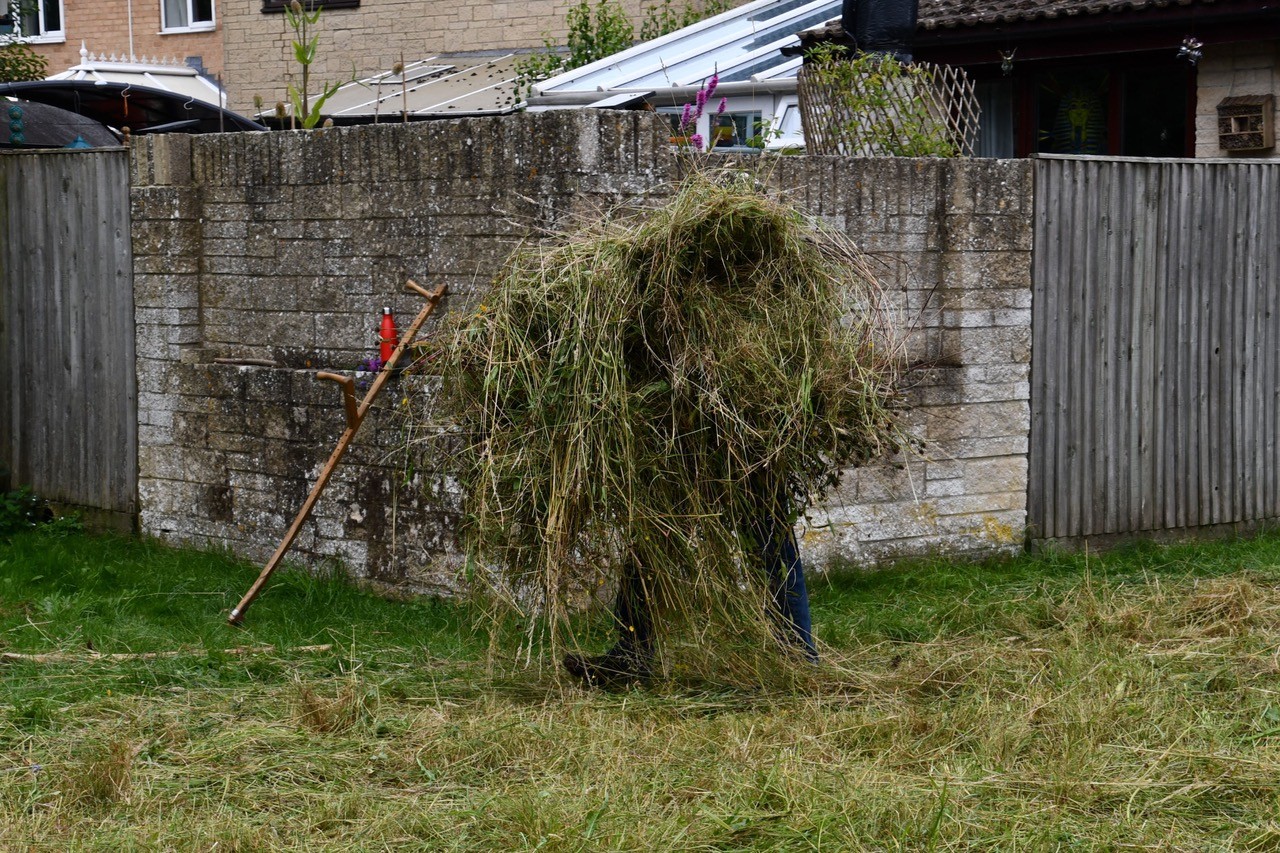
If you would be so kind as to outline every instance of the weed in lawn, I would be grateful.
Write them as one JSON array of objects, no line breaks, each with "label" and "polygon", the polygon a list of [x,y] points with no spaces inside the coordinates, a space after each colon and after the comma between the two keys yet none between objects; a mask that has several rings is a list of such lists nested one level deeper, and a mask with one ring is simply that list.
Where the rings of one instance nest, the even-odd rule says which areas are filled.
[{"label": "weed in lawn", "polygon": [[369,688],[355,675],[342,680],[335,694],[331,696],[324,695],[298,679],[293,680],[296,693],[295,717],[300,727],[321,734],[344,733],[358,725],[370,725],[376,716],[378,701],[377,691]]},{"label": "weed in lawn", "polygon": [[21,697],[12,707],[8,715],[8,723],[21,733],[31,732],[39,729],[52,727],[55,722],[57,714],[56,708],[52,703],[40,696]]},{"label": "weed in lawn", "polygon": [[114,804],[126,798],[130,790],[137,747],[126,739],[112,739],[88,745],[81,760],[62,770],[59,786],[64,804],[74,808],[96,809]]},{"label": "weed in lawn", "polygon": [[1177,616],[1177,621],[1188,629],[1197,631],[1203,636],[1229,636],[1244,633],[1259,619],[1275,620],[1277,614],[1273,612],[1256,612],[1261,597],[1259,589],[1245,576],[1225,579],[1214,579],[1197,583],[1194,594],[1186,600]]},{"label": "weed in lawn", "polygon": [[25,487],[11,491],[0,493],[0,537],[8,536],[15,532],[29,529],[53,521],[53,515],[46,502]]}]

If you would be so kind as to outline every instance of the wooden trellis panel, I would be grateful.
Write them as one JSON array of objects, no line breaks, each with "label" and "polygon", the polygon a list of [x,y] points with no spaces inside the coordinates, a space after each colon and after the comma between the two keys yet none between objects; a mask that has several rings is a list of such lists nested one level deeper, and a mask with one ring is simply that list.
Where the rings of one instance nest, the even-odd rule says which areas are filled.
[{"label": "wooden trellis panel", "polygon": [[841,82],[824,81],[806,66],[798,74],[798,92],[806,149],[808,154],[876,157],[909,155],[923,140],[929,148],[938,143],[950,149],[951,156],[973,156],[978,134],[980,108],[973,83],[962,68],[921,62],[899,66],[903,72],[887,85],[879,75],[854,73],[831,75]]}]

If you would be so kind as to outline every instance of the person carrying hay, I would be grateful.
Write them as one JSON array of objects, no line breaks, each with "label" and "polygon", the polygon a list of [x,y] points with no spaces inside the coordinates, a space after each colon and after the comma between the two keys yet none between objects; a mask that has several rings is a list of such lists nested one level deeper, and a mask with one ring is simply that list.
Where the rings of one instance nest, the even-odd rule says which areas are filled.
[{"label": "person carrying hay", "polygon": [[460,535],[472,566],[501,600],[528,616],[529,640],[549,639],[552,652],[575,638],[576,613],[613,587],[615,618],[623,635],[603,656],[572,653],[563,661],[571,673],[589,684],[608,686],[651,674],[655,653],[693,635],[732,665],[793,648],[816,660],[801,562],[792,530],[796,514],[838,481],[841,470],[899,446],[891,405],[899,357],[881,310],[881,293],[862,258],[845,239],[815,227],[797,211],[760,193],[748,180],[697,172],[658,209],[595,223],[512,255],[475,313],[456,320],[445,356],[442,410],[463,427],[459,477],[465,503]]}]

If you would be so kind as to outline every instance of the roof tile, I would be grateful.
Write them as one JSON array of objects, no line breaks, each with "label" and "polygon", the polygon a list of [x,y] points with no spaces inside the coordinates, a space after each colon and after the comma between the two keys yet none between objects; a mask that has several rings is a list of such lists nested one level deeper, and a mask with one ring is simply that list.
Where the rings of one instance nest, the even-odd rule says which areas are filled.
[{"label": "roof tile", "polygon": [[920,0],[919,24],[922,29],[931,30],[975,25],[1009,23],[1090,14],[1110,13],[1161,7],[1207,4],[1214,0]]}]

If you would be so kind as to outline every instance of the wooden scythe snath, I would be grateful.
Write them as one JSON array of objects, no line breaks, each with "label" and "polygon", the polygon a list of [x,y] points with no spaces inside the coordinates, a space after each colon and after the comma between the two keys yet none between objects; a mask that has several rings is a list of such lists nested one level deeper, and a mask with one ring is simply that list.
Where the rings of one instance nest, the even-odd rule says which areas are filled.
[{"label": "wooden scythe snath", "polygon": [[389,378],[394,367],[425,321],[446,293],[446,285],[442,284],[433,291],[428,291],[410,279],[406,284],[406,289],[416,292],[428,301],[408,329],[404,332],[391,356],[383,366],[361,402],[357,406],[353,379],[347,376],[321,371],[316,374],[317,379],[333,381],[341,385],[347,425],[325,465],[288,531],[252,586],[228,616],[228,622],[234,626],[241,623],[247,610],[278,566],[296,538],[303,524],[310,515],[319,497],[352,441],[370,407]]}]

